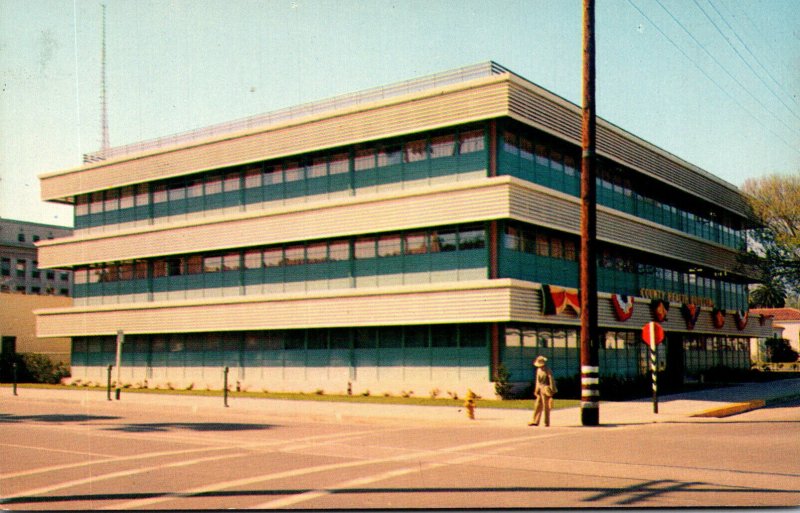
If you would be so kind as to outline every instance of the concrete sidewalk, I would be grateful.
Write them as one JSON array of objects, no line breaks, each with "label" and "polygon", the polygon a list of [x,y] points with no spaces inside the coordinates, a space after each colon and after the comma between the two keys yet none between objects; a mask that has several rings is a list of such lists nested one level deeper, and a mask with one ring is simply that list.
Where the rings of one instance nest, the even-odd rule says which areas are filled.
[{"label": "concrete sidewalk", "polygon": [[[60,403],[64,402],[79,403],[90,409],[94,406],[125,407],[136,405],[147,405],[179,411],[219,415],[230,413],[278,418],[289,417],[328,422],[401,422],[408,424],[415,422],[437,422],[462,424],[515,426],[524,427],[531,418],[532,410],[522,410],[491,408],[477,408],[475,422],[468,420],[462,408],[450,406],[391,405],[360,403],[346,403],[230,397],[228,401],[229,407],[225,409],[222,397],[136,393],[122,391],[121,401],[108,401],[105,391],[72,388],[54,389],[18,388],[18,396],[13,396],[11,387],[1,387],[0,392],[1,404],[12,400]],[[788,400],[800,399],[800,379],[787,379],[763,383],[751,383],[659,397],[659,414],[654,413],[651,399],[621,402],[600,402],[600,424],[607,426],[668,422],[708,421],[708,417],[721,417]],[[581,427],[580,408],[574,407],[552,411],[550,425],[564,427]]]}]

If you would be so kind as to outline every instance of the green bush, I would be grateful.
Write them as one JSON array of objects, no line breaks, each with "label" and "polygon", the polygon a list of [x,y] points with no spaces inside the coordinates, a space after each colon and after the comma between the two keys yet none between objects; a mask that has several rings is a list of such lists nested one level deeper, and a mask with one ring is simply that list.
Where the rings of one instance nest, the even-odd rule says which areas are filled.
[{"label": "green bush", "polygon": [[767,361],[775,363],[784,362],[796,362],[798,358],[798,354],[791,346],[787,339],[779,338],[769,338],[765,342]]},{"label": "green bush", "polygon": [[70,367],[62,363],[54,363],[50,358],[45,355],[34,353],[20,353],[16,355],[17,371],[17,381],[21,383],[39,383],[56,384],[60,383],[62,378],[70,376]]},{"label": "green bush", "polygon": [[511,398],[512,385],[509,382],[510,373],[503,363],[499,363],[496,371],[495,388],[495,392],[500,398],[505,399]]}]

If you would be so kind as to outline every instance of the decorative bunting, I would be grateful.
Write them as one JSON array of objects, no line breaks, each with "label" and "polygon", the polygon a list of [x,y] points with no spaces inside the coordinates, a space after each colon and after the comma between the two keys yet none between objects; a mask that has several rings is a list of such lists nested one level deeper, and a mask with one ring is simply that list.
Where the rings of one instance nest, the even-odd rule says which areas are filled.
[{"label": "decorative bunting", "polygon": [[650,304],[651,310],[656,321],[659,322],[663,322],[667,320],[667,316],[670,306],[670,302],[663,299],[653,299]]},{"label": "decorative bunting", "polygon": [[749,317],[749,310],[738,310],[734,316],[737,328],[737,329],[741,331],[745,329],[748,323]]},{"label": "decorative bunting", "polygon": [[542,313],[545,315],[553,315],[562,313],[569,305],[579,315],[581,310],[580,299],[577,289],[573,289],[543,284],[542,287]]},{"label": "decorative bunting", "polygon": [[628,320],[632,316],[634,307],[634,301],[633,296],[629,296],[620,294],[612,294],[611,300],[617,320],[623,322]]},{"label": "decorative bunting", "polygon": [[724,327],[726,311],[724,309],[714,308],[711,313],[712,321],[715,328],[720,329]]},{"label": "decorative bunting", "polygon": [[701,306],[691,303],[684,303],[681,307],[681,312],[686,322],[687,329],[693,330],[698,319],[701,311]]}]

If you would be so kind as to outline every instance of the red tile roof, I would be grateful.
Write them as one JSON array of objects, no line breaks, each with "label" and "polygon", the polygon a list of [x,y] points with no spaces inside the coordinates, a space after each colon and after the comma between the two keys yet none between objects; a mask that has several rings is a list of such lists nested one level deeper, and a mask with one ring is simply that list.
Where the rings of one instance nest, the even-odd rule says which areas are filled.
[{"label": "red tile roof", "polygon": [[775,321],[800,321],[800,310],[792,308],[759,308],[755,309],[751,309],[750,313],[754,315],[762,315],[773,316]]}]

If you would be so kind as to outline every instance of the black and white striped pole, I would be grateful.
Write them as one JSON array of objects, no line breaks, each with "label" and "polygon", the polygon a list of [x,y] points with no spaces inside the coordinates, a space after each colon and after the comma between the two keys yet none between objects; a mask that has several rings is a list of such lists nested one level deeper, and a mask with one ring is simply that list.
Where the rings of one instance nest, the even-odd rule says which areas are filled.
[{"label": "black and white striped pole", "polygon": [[642,335],[643,339],[647,344],[649,348],[649,359],[652,383],[653,405],[653,410],[654,414],[658,414],[657,372],[658,368],[657,363],[657,345],[663,341],[664,337],[664,332],[662,327],[656,322],[650,322],[645,324],[642,330]]}]

